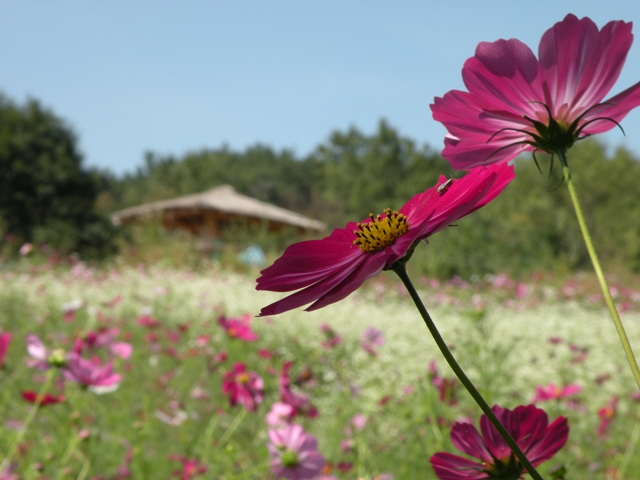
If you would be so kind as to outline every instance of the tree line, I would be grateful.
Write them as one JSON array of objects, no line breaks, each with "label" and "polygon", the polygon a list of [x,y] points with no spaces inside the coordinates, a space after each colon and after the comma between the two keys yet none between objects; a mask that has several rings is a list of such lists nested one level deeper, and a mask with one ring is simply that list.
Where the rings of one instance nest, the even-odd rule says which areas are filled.
[{"label": "tree line", "polygon": [[[227,183],[243,194],[322,220],[330,227],[339,227],[390,207],[396,210],[412,196],[434,185],[441,174],[457,179],[465,173],[453,171],[437,150],[407,138],[383,120],[373,134],[366,134],[355,128],[334,132],[307,156],[258,144],[239,152],[223,147],[189,152],[179,157],[148,152],[135,172],[117,176],[112,173],[84,167],[75,144],[75,137],[65,122],[33,101],[19,107],[3,97],[0,101],[0,216],[5,234],[19,235],[24,241],[43,241],[58,249],[96,256],[113,254],[118,231],[105,221],[111,212],[131,206],[206,190]],[[550,157],[537,155],[541,173],[529,154],[516,160],[516,179],[495,201],[430,239],[428,248],[418,248],[413,263],[422,273],[444,277],[506,271],[516,275],[538,270],[560,269],[573,272],[590,266],[560,168],[553,168]],[[603,145],[587,139],[573,147],[569,160],[595,245],[605,265],[617,270],[640,273],[640,223],[631,220],[640,218],[640,198],[635,182],[640,176],[640,161],[623,147],[609,155]]]}]

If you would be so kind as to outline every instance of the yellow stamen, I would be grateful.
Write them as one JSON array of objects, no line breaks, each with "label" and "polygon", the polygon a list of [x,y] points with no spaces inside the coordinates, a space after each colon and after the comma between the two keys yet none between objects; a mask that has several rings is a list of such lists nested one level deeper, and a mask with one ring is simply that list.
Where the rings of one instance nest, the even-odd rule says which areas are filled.
[{"label": "yellow stamen", "polygon": [[375,216],[372,214],[369,215],[371,222],[357,223],[358,229],[353,231],[358,238],[353,243],[359,247],[364,252],[373,252],[378,251],[393,243],[395,239],[403,235],[408,231],[409,225],[405,215],[387,208],[384,211],[385,218],[380,215]]}]

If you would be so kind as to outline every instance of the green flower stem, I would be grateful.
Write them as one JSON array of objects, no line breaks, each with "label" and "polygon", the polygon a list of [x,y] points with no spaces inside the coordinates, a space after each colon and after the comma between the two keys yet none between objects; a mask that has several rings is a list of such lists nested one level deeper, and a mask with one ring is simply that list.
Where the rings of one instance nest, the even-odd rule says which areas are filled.
[{"label": "green flower stem", "polygon": [[207,466],[209,454],[212,442],[213,433],[218,423],[219,416],[215,410],[211,415],[204,437],[204,444],[203,451],[201,457],[201,463]]},{"label": "green flower stem", "polygon": [[630,343],[612,297],[601,267],[586,224],[567,162],[566,152],[560,150],[557,154],[562,165],[564,178],[567,184],[572,202],[575,210],[579,225],[603,295],[621,342],[630,367],[639,389],[640,389],[640,369],[631,347]]},{"label": "green flower stem", "polygon": [[241,408],[239,412],[235,418],[232,423],[225,432],[219,441],[220,448],[224,446],[228,440],[233,434],[240,425],[246,416],[247,412],[246,408]]},{"label": "green flower stem", "polygon": [[458,378],[511,449],[521,463],[534,480],[543,480],[542,476],[536,470],[511,436],[495,415],[487,403],[459,365],[444,341],[437,328],[430,316],[407,274],[404,262],[399,262],[393,269],[403,282],[422,317],[426,325],[447,362]]},{"label": "green flower stem", "polygon": [[7,455],[0,465],[0,472],[4,471],[9,465],[19,445],[23,440],[27,430],[35,417],[35,415],[46,392],[50,386],[57,371],[57,368],[50,368],[48,372],[44,383],[37,394],[36,399],[31,408]]}]

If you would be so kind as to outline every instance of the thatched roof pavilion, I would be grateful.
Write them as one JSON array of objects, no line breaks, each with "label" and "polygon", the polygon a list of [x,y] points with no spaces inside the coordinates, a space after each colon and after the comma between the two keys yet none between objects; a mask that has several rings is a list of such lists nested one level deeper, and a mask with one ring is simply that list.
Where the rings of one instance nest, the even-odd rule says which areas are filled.
[{"label": "thatched roof pavilion", "polygon": [[270,231],[278,231],[286,227],[293,227],[301,232],[312,231],[321,231],[326,228],[324,223],[285,209],[237,193],[232,186],[223,185],[201,193],[193,194],[167,200],[149,203],[112,213],[111,220],[118,225],[125,225],[153,218],[159,218],[166,229],[185,229],[199,236],[203,241],[210,241],[219,237],[225,226],[240,223],[251,225],[266,224]]}]

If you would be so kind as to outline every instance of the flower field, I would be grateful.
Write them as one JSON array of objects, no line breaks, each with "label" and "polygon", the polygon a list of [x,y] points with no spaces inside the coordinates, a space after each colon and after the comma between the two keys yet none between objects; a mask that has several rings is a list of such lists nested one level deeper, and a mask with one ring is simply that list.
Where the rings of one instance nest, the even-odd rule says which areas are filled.
[{"label": "flower field", "polygon": [[[429,460],[437,452],[458,453],[448,437],[455,422],[479,423],[480,411],[449,370],[401,284],[390,274],[380,275],[346,300],[311,313],[296,310],[274,317],[254,317],[262,308],[283,295],[255,291],[255,277],[214,267],[198,273],[147,267],[95,270],[78,262],[70,267],[20,267],[2,272],[0,296],[1,416],[0,452],[4,452],[1,479],[73,479],[177,478],[252,479],[309,478],[288,468],[288,454],[297,455],[298,465],[321,469],[318,479],[436,479]],[[553,420],[559,416],[568,418],[569,438],[565,447],[539,469],[546,478],[629,479],[640,469],[640,402],[610,319],[584,279],[577,277],[558,286],[541,277],[520,284],[503,275],[469,281],[416,279],[420,294],[453,353],[490,404],[510,409],[533,402]],[[640,292],[617,287],[614,292],[633,344],[640,345]],[[548,472],[561,465],[568,471],[566,477]],[[40,391],[42,405],[34,409]]]}]

